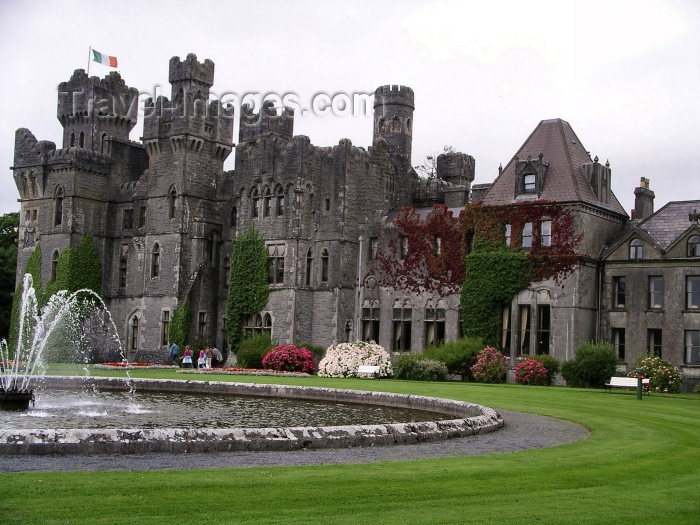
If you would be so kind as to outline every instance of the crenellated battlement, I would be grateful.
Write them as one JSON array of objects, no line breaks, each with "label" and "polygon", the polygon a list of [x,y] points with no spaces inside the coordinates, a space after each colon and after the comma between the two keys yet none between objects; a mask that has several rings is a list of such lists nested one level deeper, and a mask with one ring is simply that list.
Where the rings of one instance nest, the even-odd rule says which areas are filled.
[{"label": "crenellated battlement", "polygon": [[414,99],[414,92],[410,87],[402,85],[385,85],[379,87],[375,90],[374,105],[375,108],[383,104],[387,104],[406,105],[415,110]]},{"label": "crenellated battlement", "polygon": [[198,62],[196,54],[190,53],[183,62],[177,55],[171,58],[169,64],[169,82],[172,84],[179,82],[192,81],[205,85],[208,89],[213,85],[214,79],[214,70],[215,66],[213,61],[206,59],[202,62]]},{"label": "crenellated battlement", "polygon": [[294,110],[285,106],[279,115],[273,101],[269,100],[263,102],[263,106],[258,113],[254,113],[252,106],[245,104],[241,107],[241,113],[239,142],[254,142],[265,134],[273,134],[289,140],[293,137],[294,125]]}]

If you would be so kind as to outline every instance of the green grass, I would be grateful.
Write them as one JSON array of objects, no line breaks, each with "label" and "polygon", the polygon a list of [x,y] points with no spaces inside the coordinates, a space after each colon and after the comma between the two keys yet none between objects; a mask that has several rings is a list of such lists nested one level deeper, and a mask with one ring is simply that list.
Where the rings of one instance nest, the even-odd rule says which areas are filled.
[{"label": "green grass", "polygon": [[[590,438],[573,444],[539,450],[483,456],[350,465],[171,471],[28,473],[1,475],[0,515],[3,523],[131,523],[168,524],[190,523],[343,524],[368,523],[395,524],[500,523],[604,524],[620,522],[698,524],[700,513],[700,396],[645,396],[640,402],[632,392],[617,391],[611,394],[596,390],[459,383],[421,383],[408,381],[234,376],[201,376],[206,380],[223,380],[370,389],[450,398],[475,402],[499,409],[531,412],[566,419],[583,425],[591,431]],[[131,377],[183,378],[170,370],[131,371]],[[70,373],[70,369],[51,368],[53,373]],[[119,375],[97,371],[93,375]]]}]

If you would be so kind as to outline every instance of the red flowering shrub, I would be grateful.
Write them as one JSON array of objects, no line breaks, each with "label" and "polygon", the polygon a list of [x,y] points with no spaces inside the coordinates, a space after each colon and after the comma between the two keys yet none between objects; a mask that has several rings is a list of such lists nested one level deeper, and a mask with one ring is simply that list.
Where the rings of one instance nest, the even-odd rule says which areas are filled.
[{"label": "red flowering shrub", "polygon": [[541,363],[534,359],[527,359],[516,364],[515,375],[515,379],[517,383],[527,385],[535,385],[544,386],[548,384],[547,371],[546,367]]},{"label": "red flowering shrub", "polygon": [[269,351],[262,360],[263,368],[279,371],[313,373],[315,369],[313,354],[305,348],[298,348],[294,345],[290,344],[277,346]]},{"label": "red flowering shrub", "polygon": [[500,383],[506,371],[507,359],[499,350],[492,347],[486,347],[478,354],[476,364],[470,367],[475,381],[485,383]]}]

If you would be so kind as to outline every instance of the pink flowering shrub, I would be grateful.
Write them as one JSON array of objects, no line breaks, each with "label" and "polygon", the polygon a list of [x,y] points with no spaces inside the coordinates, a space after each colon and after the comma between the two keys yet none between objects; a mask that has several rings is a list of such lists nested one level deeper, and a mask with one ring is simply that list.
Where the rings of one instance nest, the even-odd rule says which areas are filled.
[{"label": "pink flowering shrub", "polygon": [[312,353],[305,348],[299,348],[291,344],[277,346],[270,350],[262,360],[262,364],[265,369],[269,369],[277,371],[314,373],[315,367]]},{"label": "pink flowering shrub", "polygon": [[506,371],[507,359],[499,350],[491,347],[486,347],[478,354],[476,363],[470,368],[475,381],[485,383],[497,383],[501,381]]},{"label": "pink flowering shrub", "polygon": [[548,383],[548,373],[546,367],[538,361],[534,359],[525,359],[517,364],[515,370],[515,379],[517,383],[527,385],[533,385],[546,386]]}]

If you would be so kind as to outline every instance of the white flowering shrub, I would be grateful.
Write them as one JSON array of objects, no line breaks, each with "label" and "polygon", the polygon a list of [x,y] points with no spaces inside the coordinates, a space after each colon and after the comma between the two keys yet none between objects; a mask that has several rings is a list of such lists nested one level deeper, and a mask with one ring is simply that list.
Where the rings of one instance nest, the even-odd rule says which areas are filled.
[{"label": "white flowering shrub", "polygon": [[328,348],[324,357],[318,365],[318,377],[353,377],[368,378],[377,377],[373,374],[357,373],[360,365],[379,366],[378,377],[385,377],[393,375],[389,353],[381,346],[373,342],[358,341],[351,343],[342,343]]}]

